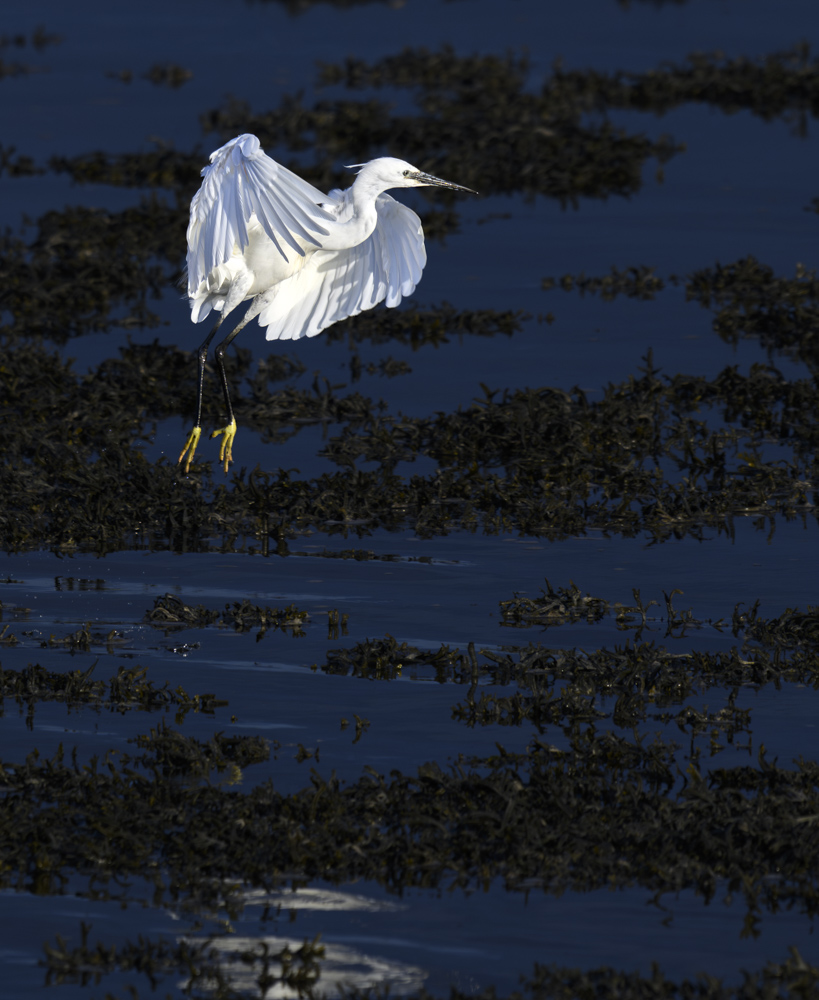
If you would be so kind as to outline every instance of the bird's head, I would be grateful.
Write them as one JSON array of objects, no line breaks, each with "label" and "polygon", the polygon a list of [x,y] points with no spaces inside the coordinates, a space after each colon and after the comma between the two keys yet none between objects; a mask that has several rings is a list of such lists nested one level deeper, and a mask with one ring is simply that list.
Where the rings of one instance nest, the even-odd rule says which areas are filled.
[{"label": "bird's head", "polygon": [[392,157],[381,157],[364,164],[353,165],[347,169],[359,168],[358,179],[368,185],[376,186],[382,191],[395,188],[406,188],[424,186],[433,186],[472,193],[478,193],[471,189],[442,179],[422,171],[406,161]]}]

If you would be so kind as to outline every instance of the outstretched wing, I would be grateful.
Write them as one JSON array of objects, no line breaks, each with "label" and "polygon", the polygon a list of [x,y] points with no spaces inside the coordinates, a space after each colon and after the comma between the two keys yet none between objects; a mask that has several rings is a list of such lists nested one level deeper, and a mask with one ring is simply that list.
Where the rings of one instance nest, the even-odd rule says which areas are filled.
[{"label": "outstretched wing", "polygon": [[266,339],[295,339],[315,336],[334,323],[369,309],[385,299],[388,307],[397,306],[403,297],[411,294],[420,280],[426,261],[422,224],[417,214],[385,193],[376,200],[378,219],[375,230],[364,242],[355,247],[337,251],[315,251],[299,271],[272,288],[266,295],[258,318],[260,325],[267,327]]},{"label": "outstretched wing", "polygon": [[243,134],[211,153],[209,165],[202,170],[203,182],[192,202],[187,238],[188,293],[192,296],[213,268],[225,262],[231,255],[236,245],[243,251],[248,242],[247,225],[253,213],[284,259],[288,259],[281,242],[300,255],[305,255],[295,236],[319,246],[317,236],[328,235],[322,223],[336,218],[319,206],[327,200],[324,194],[269,157],[261,150],[258,138],[251,134]]}]

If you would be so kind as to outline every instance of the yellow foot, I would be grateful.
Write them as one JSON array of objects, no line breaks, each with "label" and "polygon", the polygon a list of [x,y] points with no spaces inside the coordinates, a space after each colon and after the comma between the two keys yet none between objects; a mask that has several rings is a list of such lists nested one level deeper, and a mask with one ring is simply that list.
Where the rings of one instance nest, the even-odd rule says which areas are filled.
[{"label": "yellow foot", "polygon": [[210,438],[214,438],[220,435],[225,435],[221,444],[219,460],[223,465],[224,472],[227,473],[229,464],[232,460],[232,446],[237,430],[237,425],[234,417],[229,424],[222,428],[213,431]]},{"label": "yellow foot", "polygon": [[177,462],[181,464],[186,455],[188,455],[187,461],[185,465],[184,472],[187,476],[201,433],[201,426],[195,426],[187,437],[186,442]]}]

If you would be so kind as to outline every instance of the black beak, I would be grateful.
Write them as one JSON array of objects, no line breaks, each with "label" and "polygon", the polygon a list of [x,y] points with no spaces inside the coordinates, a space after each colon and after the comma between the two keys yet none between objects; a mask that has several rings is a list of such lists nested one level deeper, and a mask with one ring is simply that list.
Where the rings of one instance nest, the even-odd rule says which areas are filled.
[{"label": "black beak", "polygon": [[421,184],[431,186],[436,186],[451,190],[463,191],[468,193],[479,194],[472,189],[444,180],[422,171],[419,171],[411,176]]}]

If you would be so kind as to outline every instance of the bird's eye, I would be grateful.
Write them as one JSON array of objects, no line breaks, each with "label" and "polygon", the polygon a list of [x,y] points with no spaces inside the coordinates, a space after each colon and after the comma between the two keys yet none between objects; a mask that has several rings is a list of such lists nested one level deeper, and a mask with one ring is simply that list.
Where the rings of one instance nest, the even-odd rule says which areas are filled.
[{"label": "bird's eye", "polygon": [[409,170],[404,170],[402,175],[406,177],[409,176],[410,172]]}]

